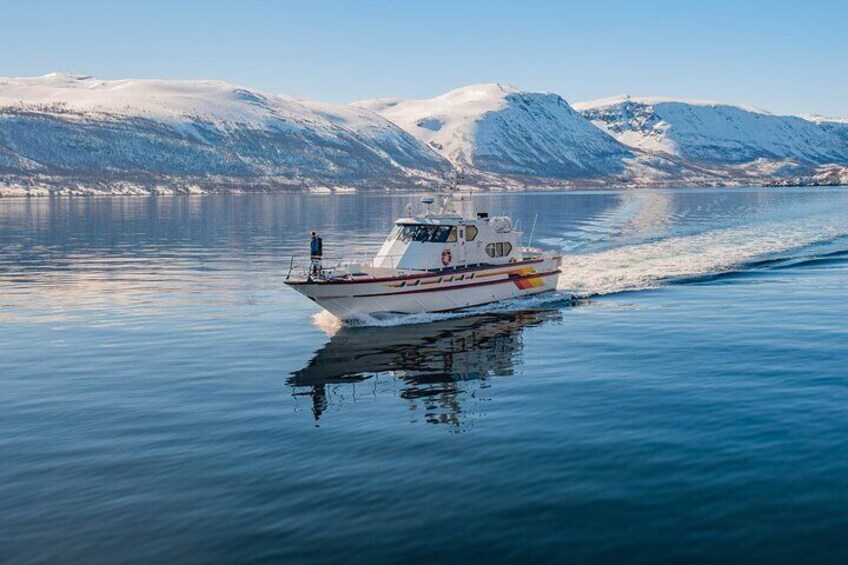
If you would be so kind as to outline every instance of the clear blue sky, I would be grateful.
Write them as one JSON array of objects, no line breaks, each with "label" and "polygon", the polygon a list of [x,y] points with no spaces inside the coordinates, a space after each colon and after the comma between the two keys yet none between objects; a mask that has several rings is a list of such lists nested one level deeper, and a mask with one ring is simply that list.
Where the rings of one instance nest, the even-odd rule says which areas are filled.
[{"label": "clear blue sky", "polygon": [[0,16],[0,76],[30,76],[60,70],[111,78],[218,78],[273,92],[296,94],[325,101],[342,102],[374,96],[430,97],[464,84],[499,81],[513,83],[525,89],[557,92],[572,102],[623,93],[709,99],[756,105],[780,113],[810,112],[848,117],[848,2],[832,0],[783,1],[779,0],[630,1],[590,0],[563,2],[526,0],[450,1],[257,1],[72,1],[4,0]]}]

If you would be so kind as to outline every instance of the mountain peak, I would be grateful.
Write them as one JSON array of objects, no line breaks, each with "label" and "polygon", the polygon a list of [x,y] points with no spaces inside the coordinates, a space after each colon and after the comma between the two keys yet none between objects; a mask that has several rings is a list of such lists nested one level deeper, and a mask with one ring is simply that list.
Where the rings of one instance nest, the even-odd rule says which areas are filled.
[{"label": "mountain peak", "polygon": [[189,81],[146,79],[102,80],[66,73],[53,73],[40,77],[0,79],[0,171],[21,175],[56,172],[78,181],[104,183],[129,179],[155,184],[163,178],[182,179],[198,178],[225,179],[234,186],[282,183],[298,186],[335,183],[351,186],[429,182],[448,173],[449,163],[398,127],[374,113],[343,105],[323,104],[291,99],[220,81]]},{"label": "mountain peak", "polygon": [[527,92],[513,85],[502,83],[486,83],[465,86],[430,99],[378,99],[356,103],[381,114],[459,166],[470,166],[485,172],[555,178],[586,178],[622,169],[621,159],[630,154],[626,148],[589,123],[556,94]]},{"label": "mountain peak", "polygon": [[79,74],[61,71],[58,71],[45,74],[39,77],[41,79],[53,81],[83,81],[92,79],[94,78],[90,75]]},{"label": "mountain peak", "polygon": [[505,83],[482,83],[464,86],[450,91],[437,97],[439,99],[454,100],[461,99],[470,101],[473,100],[498,99],[510,94],[514,94],[523,92],[520,88],[514,85]]},{"label": "mountain peak", "polygon": [[761,161],[774,163],[789,162],[808,164],[847,163],[848,159],[844,142],[840,140],[840,131],[818,127],[815,119],[776,115],[760,108],[715,102],[655,97],[613,97],[574,105],[585,117],[624,144],[645,151],[673,155],[694,161],[722,166],[734,166]]},{"label": "mountain peak", "polygon": [[733,108],[748,112],[767,115],[773,115],[767,110],[759,107],[718,101],[656,96],[635,96],[628,94],[619,95],[572,104],[574,108],[580,111],[616,106],[628,102],[648,106],[654,106],[664,104],[676,104],[693,107],[722,107]]}]

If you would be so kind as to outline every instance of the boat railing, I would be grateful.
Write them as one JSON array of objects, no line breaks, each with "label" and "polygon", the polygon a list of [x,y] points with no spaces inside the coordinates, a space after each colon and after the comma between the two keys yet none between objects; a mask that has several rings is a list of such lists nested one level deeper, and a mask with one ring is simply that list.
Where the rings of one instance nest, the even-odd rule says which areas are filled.
[{"label": "boat railing", "polygon": [[[338,273],[351,270],[356,267],[369,270],[383,269],[398,270],[398,266],[403,255],[381,255],[377,257],[362,254],[349,256],[339,259],[332,259],[322,258],[316,262],[309,256],[291,256],[285,280],[295,279],[314,278],[323,279],[330,278]],[[380,265],[376,266],[379,260]]]},{"label": "boat railing", "polygon": [[[372,256],[372,255],[359,254],[337,259],[322,258],[316,265],[309,256],[291,256],[285,280],[298,279],[327,279],[337,276],[352,275],[373,275],[386,274],[386,271],[407,272],[415,272],[423,269],[398,268],[399,263],[404,254]],[[520,247],[518,251],[517,257],[511,261],[539,259],[554,255],[555,254],[535,247]],[[452,268],[460,268],[469,264],[455,264]]]}]

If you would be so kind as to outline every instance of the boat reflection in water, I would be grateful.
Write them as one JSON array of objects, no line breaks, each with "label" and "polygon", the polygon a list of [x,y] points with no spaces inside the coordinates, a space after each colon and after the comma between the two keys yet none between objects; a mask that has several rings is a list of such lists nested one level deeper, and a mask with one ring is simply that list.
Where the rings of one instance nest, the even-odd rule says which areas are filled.
[{"label": "boat reflection in water", "polygon": [[[486,381],[492,377],[513,375],[520,364],[523,346],[522,333],[525,328],[561,319],[560,311],[554,309],[480,315],[448,319],[431,323],[386,327],[341,327],[303,369],[291,374],[286,384],[294,388],[294,396],[312,397],[312,413],[317,421],[327,409],[340,409],[344,404],[382,395],[394,395],[407,400],[414,419],[422,416],[426,422],[459,425],[464,401],[472,397],[479,401],[479,391],[487,386]],[[356,385],[368,381],[365,394]]]}]

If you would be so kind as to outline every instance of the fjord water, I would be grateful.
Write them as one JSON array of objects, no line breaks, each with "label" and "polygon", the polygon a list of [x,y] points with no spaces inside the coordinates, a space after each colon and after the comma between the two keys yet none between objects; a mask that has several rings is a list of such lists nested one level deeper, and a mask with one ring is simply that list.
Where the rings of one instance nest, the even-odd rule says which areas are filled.
[{"label": "fjord water", "polygon": [[567,253],[560,287],[581,297],[573,303],[564,294],[477,310],[469,315],[421,316],[344,328],[281,283],[291,256],[307,249],[309,229],[320,229],[328,256],[372,252],[413,197],[381,194],[289,195],[0,200],[0,560],[13,562],[218,561],[473,561],[722,560],[743,555],[761,562],[844,562],[848,557],[848,300],[848,192],[843,189],[685,189],[478,195],[477,206],[492,213],[511,212],[528,231],[538,213],[535,243]]}]

